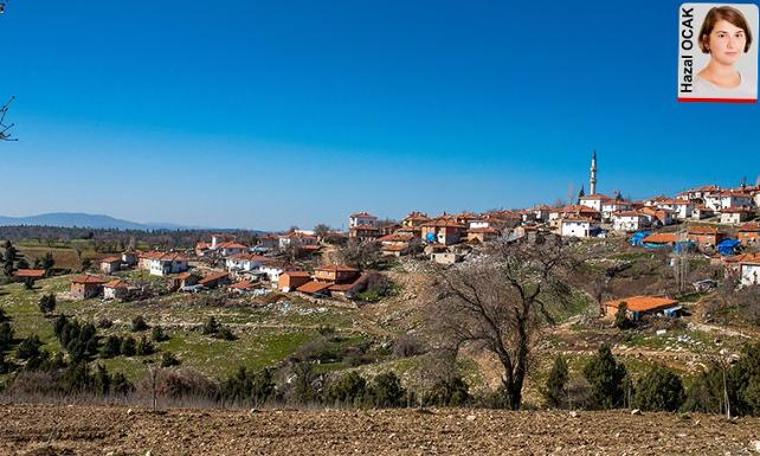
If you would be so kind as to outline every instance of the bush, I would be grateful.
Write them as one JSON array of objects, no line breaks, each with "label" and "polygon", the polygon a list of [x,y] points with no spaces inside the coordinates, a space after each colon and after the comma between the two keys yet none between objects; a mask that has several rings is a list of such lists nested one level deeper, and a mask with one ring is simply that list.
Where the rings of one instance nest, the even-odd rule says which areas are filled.
[{"label": "bush", "polygon": [[[156,392],[157,396],[177,400],[213,400],[218,396],[219,390],[217,384],[207,377],[196,371],[188,369],[170,370],[162,369],[157,373],[156,382]],[[137,389],[145,396],[152,396],[153,388],[153,383],[150,372],[140,382]]]},{"label": "bush", "polygon": [[114,335],[108,336],[104,345],[101,351],[102,356],[105,358],[110,358],[121,355],[121,351],[122,339]]},{"label": "bush", "polygon": [[660,411],[675,411],[679,409],[684,401],[684,388],[680,377],[670,370],[662,367],[657,367],[650,370],[639,382],[637,386],[635,401],[636,407],[643,410]]},{"label": "bush", "polygon": [[619,306],[615,316],[615,326],[619,329],[623,330],[628,329],[632,327],[632,322],[628,319],[627,310],[627,303],[621,302]]},{"label": "bush", "polygon": [[129,336],[122,339],[122,341],[120,349],[120,353],[125,356],[134,356],[136,353],[136,342],[134,338]]},{"label": "bush", "polygon": [[220,328],[220,324],[216,321],[215,317],[212,316],[207,319],[202,328],[202,334],[207,335],[213,335],[217,334]]},{"label": "bush", "polygon": [[250,371],[241,365],[237,372],[224,381],[221,386],[222,397],[227,401],[240,404],[249,404],[258,405],[264,403],[274,396],[275,388],[275,383],[274,383],[271,370],[266,369],[256,372]]},{"label": "bush", "polygon": [[625,397],[623,383],[627,375],[627,371],[623,365],[618,363],[611,352],[609,345],[605,344],[599,349],[599,353],[587,363],[583,370],[584,376],[592,388],[592,403],[594,407],[602,409],[607,409],[619,407],[623,405]]},{"label": "bush", "polygon": [[137,344],[136,353],[139,356],[145,356],[153,354],[155,351],[154,347],[150,341],[148,340],[146,336],[142,336]]},{"label": "bush", "polygon": [[43,344],[42,343],[37,335],[33,335],[23,340],[18,346],[17,349],[17,357],[20,359],[27,360],[38,357],[41,355],[40,348]]},{"label": "bush", "polygon": [[398,407],[403,405],[403,400],[406,393],[397,376],[392,372],[387,372],[378,375],[373,381],[369,390],[369,395],[372,405],[376,407],[386,408],[393,407]]},{"label": "bush", "polygon": [[469,388],[467,384],[461,376],[457,375],[451,375],[438,379],[433,385],[430,392],[426,395],[423,401],[426,405],[433,405],[451,407],[458,407],[467,404],[470,400]]},{"label": "bush", "polygon": [[12,326],[7,321],[0,324],[0,352],[9,350],[14,340],[14,332]]},{"label": "bush", "polygon": [[168,367],[179,366],[181,363],[179,359],[171,352],[163,352],[161,360],[161,367]]},{"label": "bush", "polygon": [[560,355],[555,360],[544,387],[541,392],[548,406],[554,408],[560,408],[565,407],[567,400],[567,385],[569,378],[569,371],[566,359]]},{"label": "bush", "polygon": [[413,334],[404,334],[397,339],[393,344],[393,355],[398,358],[406,358],[421,355],[427,352],[427,348],[422,340],[417,336]]},{"label": "bush", "polygon": [[56,306],[56,298],[54,294],[44,294],[40,299],[39,304],[39,308],[42,313],[47,315],[53,312]]},{"label": "bush", "polygon": [[152,330],[151,337],[153,341],[158,342],[162,342],[170,339],[169,338],[168,335],[165,334],[161,326],[155,326]]},{"label": "bush", "polygon": [[367,384],[363,377],[354,370],[333,379],[328,383],[325,394],[325,400],[330,403],[350,405],[358,405],[364,400],[367,390]]},{"label": "bush", "polygon": [[113,375],[111,379],[111,388],[112,394],[116,395],[125,396],[135,390],[134,384],[130,383],[124,374],[119,372]]},{"label": "bush", "polygon": [[149,327],[142,316],[138,315],[138,316],[134,317],[131,324],[131,328],[132,332],[138,332],[147,330]]},{"label": "bush", "polygon": [[228,327],[224,326],[220,328],[220,329],[214,337],[224,340],[228,341],[232,341],[237,340],[237,338]]},{"label": "bush", "polygon": [[314,371],[312,364],[308,362],[300,362],[293,367],[294,378],[291,384],[291,390],[289,396],[290,401],[300,404],[309,404],[319,401],[320,392],[319,377]]},{"label": "bush", "polygon": [[4,309],[0,307],[0,323],[3,323],[8,322],[11,320],[9,316],[6,313]]},{"label": "bush", "polygon": [[113,327],[113,322],[109,319],[105,317],[102,317],[98,322],[97,328],[106,329]]}]

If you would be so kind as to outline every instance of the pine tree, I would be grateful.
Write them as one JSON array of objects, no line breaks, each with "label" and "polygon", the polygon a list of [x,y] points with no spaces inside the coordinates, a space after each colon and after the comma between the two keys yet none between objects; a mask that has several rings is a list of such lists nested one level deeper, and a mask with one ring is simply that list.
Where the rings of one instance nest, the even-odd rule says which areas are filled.
[{"label": "pine tree", "polygon": [[545,400],[548,406],[554,408],[561,408],[566,404],[567,394],[566,386],[569,379],[569,371],[566,359],[561,356],[557,356],[550,372],[544,388],[542,392]]},{"label": "pine tree", "polygon": [[601,409],[607,409],[619,407],[624,404],[625,394],[623,387],[623,382],[627,374],[625,367],[621,364],[619,364],[611,352],[609,345],[604,344],[599,350],[596,356],[591,359],[586,365],[583,370],[584,376],[592,388],[592,400],[595,406]]},{"label": "pine tree", "polygon": [[684,388],[680,377],[671,370],[661,367],[655,367],[648,372],[639,382],[637,386],[635,401],[636,407],[643,410],[660,411],[675,411],[679,409],[684,401]]}]

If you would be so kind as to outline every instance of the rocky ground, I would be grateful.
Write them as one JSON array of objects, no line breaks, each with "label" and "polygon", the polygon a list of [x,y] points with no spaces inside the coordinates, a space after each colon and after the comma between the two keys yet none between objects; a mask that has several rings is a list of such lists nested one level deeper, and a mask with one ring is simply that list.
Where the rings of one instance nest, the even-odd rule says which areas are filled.
[{"label": "rocky ground", "polygon": [[0,455],[223,455],[259,454],[263,455],[354,454],[387,455],[429,454],[478,455],[514,454],[535,455],[661,455],[665,454],[722,455],[754,454],[760,450],[760,419],[743,418],[731,423],[717,416],[661,414],[632,415],[628,412],[514,412],[482,410],[413,410],[319,411],[271,410],[257,411],[173,410],[163,412],[112,406],[2,405],[0,411]]}]

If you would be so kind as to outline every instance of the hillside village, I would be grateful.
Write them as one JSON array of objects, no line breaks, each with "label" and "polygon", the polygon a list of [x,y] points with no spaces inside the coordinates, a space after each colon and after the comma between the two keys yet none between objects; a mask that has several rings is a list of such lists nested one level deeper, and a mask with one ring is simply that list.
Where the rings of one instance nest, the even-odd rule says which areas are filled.
[{"label": "hillside village", "polygon": [[[742,185],[726,189],[713,184],[637,201],[597,192],[597,154],[593,154],[588,195],[582,190],[574,201],[519,209],[432,215],[413,210],[396,222],[362,210],[348,214],[346,232],[325,226],[266,233],[205,232],[189,245],[161,249],[146,242],[105,242],[78,265],[77,260],[61,264],[76,240],[17,239],[18,249],[5,242],[5,274],[15,282],[0,290],[0,309],[12,317],[18,337],[43,337],[35,343],[47,351],[72,350],[55,328],[75,321],[97,323],[99,337],[85,359],[99,359],[110,371],[123,372],[130,382],[139,382],[154,363],[185,366],[213,378],[233,374],[235,368],[286,368],[286,383],[297,376],[298,363],[313,363],[320,375],[357,371],[371,378],[384,368],[398,373],[404,386],[421,392],[430,387],[427,371],[432,353],[423,341],[430,297],[437,293],[434,279],[440,272],[474,266],[497,245],[522,244],[538,246],[553,237],[583,253],[585,265],[572,280],[557,322],[537,342],[539,357],[528,381],[528,401],[540,404],[540,389],[554,356],[566,356],[576,377],[598,347],[608,344],[637,378],[653,366],[665,365],[692,379],[717,355],[736,361],[744,345],[757,334],[755,304],[741,304],[743,293],[760,284],[760,186]],[[485,394],[500,383],[492,358],[469,350],[459,364],[472,393]],[[30,363],[7,352],[18,373]],[[151,343],[145,328],[157,331]],[[186,240],[195,234],[180,234]]]},{"label": "hillside village", "polygon": [[[400,221],[382,220],[366,210],[348,215],[348,232],[334,231],[325,226],[320,231],[295,229],[282,233],[269,233],[259,236],[255,244],[248,245],[227,234],[217,234],[198,242],[192,250],[174,251],[145,251],[129,250],[99,259],[97,273],[88,272],[71,280],[70,298],[75,299],[122,299],[140,291],[137,281],[112,276],[116,272],[135,269],[151,276],[166,278],[168,290],[179,292],[197,292],[208,289],[226,288],[235,293],[265,293],[276,290],[316,297],[352,298],[365,289],[369,274],[358,265],[339,264],[334,255],[336,247],[351,242],[370,245],[386,258],[423,257],[436,264],[449,265],[464,261],[486,243],[500,239],[512,240],[551,234],[574,240],[624,238],[632,245],[645,250],[663,250],[686,254],[698,254],[738,276],[743,285],[760,284],[760,219],[760,186],[741,185],[733,188],[708,185],[686,190],[674,195],[661,195],[635,201],[624,199],[619,192],[611,197],[597,192],[597,156],[593,154],[588,195],[582,189],[574,204],[559,206],[540,205],[523,209],[432,215],[414,210]],[[13,273],[17,280],[36,280],[45,276],[45,270],[21,268]]]}]

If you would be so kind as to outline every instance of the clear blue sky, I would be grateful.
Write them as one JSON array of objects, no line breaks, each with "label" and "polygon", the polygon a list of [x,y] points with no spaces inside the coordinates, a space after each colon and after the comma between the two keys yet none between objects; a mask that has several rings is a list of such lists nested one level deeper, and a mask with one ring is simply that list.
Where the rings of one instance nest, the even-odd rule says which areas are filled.
[{"label": "clear blue sky", "polygon": [[7,13],[0,17],[0,97],[18,96],[11,113],[19,143],[0,143],[0,215],[26,215],[54,211],[103,213],[136,221],[276,229],[325,223],[340,226],[351,211],[368,210],[382,217],[400,217],[412,209],[431,212],[517,207],[564,198],[586,182],[591,151],[596,147],[600,157],[600,191],[644,197],[704,183],[735,185],[745,174],[753,183],[760,170],[760,112],[757,105],[701,105],[676,103],[677,2],[657,0],[627,2],[361,1],[179,1],[10,0]]}]

